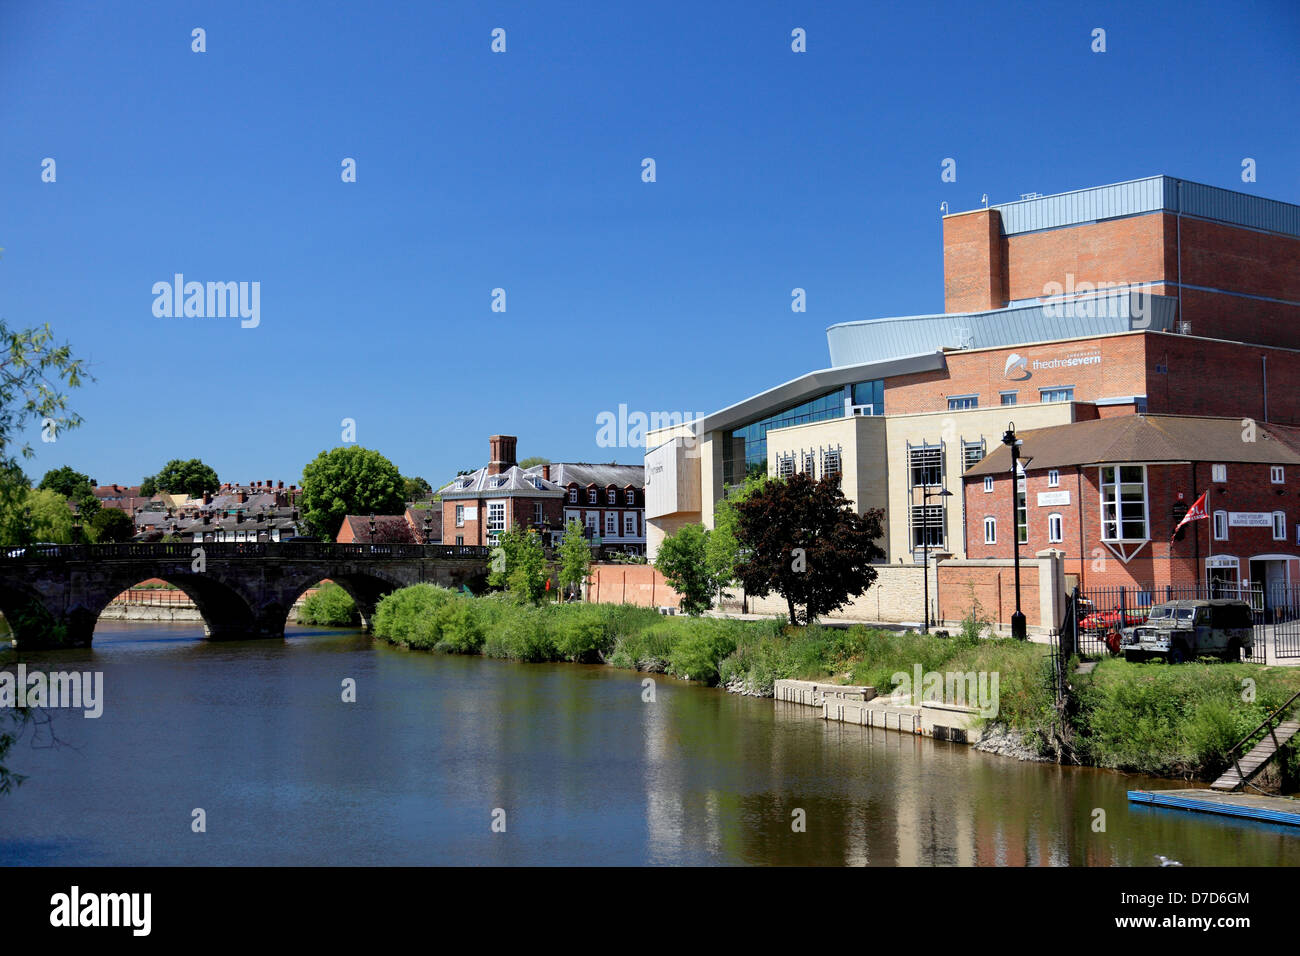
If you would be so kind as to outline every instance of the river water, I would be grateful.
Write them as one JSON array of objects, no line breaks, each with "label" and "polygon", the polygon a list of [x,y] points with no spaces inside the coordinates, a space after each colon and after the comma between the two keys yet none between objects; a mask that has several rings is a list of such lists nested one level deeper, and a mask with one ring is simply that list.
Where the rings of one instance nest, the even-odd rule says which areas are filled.
[{"label": "river water", "polygon": [[[284,642],[206,643],[198,626],[101,622],[91,649],[23,654],[0,650],[0,666],[24,660],[29,670],[103,672],[104,710],[97,720],[69,710],[46,711],[52,722],[28,729],[10,753],[9,765],[29,779],[0,803],[0,864],[120,865],[431,864],[1155,865],[1157,853],[1191,865],[1282,865],[1300,863],[1300,837],[1288,828],[1127,805],[1126,789],[1181,786],[1178,782],[1019,762],[976,752],[965,746],[819,720],[815,709],[732,695],[656,676],[654,703],[643,700],[643,675],[597,666],[523,664],[395,650],[355,631],[291,628]],[[342,702],[343,681],[356,681],[356,703]],[[193,832],[194,810],[204,811],[206,832]],[[1105,832],[1094,832],[1095,809],[1104,811]]]}]

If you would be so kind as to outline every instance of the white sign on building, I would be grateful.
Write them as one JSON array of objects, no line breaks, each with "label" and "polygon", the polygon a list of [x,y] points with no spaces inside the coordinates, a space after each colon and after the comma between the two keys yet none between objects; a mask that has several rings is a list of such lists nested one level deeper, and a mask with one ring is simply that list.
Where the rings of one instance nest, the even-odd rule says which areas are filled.
[{"label": "white sign on building", "polygon": [[1039,507],[1070,505],[1070,492],[1067,490],[1060,491],[1040,492],[1037,495],[1037,503]]},{"label": "white sign on building", "polygon": [[1272,527],[1272,521],[1271,513],[1253,512],[1229,512],[1229,526],[1234,527]]},{"label": "white sign on building", "polygon": [[464,518],[467,520],[477,520],[477,506],[473,505],[468,505],[464,507]]}]

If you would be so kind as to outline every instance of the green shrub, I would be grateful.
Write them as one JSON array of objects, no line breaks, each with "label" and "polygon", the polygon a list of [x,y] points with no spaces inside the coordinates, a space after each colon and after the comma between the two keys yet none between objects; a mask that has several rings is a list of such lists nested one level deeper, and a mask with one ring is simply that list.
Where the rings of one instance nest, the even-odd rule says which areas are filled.
[{"label": "green shrub", "polygon": [[299,623],[311,625],[344,627],[359,623],[359,616],[354,600],[342,587],[333,582],[325,582],[320,588],[304,600],[299,610],[298,619]]},{"label": "green shrub", "polygon": [[538,607],[520,604],[512,607],[503,607],[499,617],[486,635],[482,650],[485,656],[528,662],[540,662],[557,660],[559,656],[554,637],[554,616],[557,610],[552,606]]},{"label": "green shrub", "polygon": [[720,626],[711,618],[690,623],[668,655],[668,672],[672,675],[712,685],[718,682],[719,677],[718,664],[736,650],[736,642],[732,634],[732,628]]},{"label": "green shrub", "polygon": [[591,663],[599,660],[612,649],[614,638],[611,617],[603,605],[573,605],[555,615],[555,644],[557,653],[564,659]]},{"label": "green shrub", "polygon": [[480,652],[485,640],[482,611],[474,600],[458,596],[442,605],[435,613],[436,626],[439,636],[436,648],[447,653],[472,654]]},{"label": "green shrub", "polygon": [[431,584],[423,583],[403,588],[383,597],[377,605],[372,628],[376,635],[400,646],[429,649],[436,645],[439,637],[434,612],[456,597],[456,592]]}]

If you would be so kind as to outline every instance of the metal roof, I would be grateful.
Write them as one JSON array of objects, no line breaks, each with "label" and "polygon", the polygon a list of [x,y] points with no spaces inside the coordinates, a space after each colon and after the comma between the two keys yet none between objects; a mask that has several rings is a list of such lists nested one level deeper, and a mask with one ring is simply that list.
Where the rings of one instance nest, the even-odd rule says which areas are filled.
[{"label": "metal roof", "polygon": [[1120,183],[993,205],[1000,213],[1003,235],[1009,235],[1159,211],[1177,213],[1287,235],[1300,236],[1300,205],[1160,175]]},{"label": "metal roof", "polygon": [[[593,484],[602,488],[612,485],[621,489],[629,485],[638,488],[643,487],[644,465],[585,463],[550,463],[549,469],[551,483],[560,486],[566,486],[571,482],[583,487]],[[525,475],[541,477],[544,466],[536,465],[525,470]]]},{"label": "metal roof", "polygon": [[826,330],[832,365],[838,367],[945,349],[999,347],[1139,330],[1171,331],[1174,326],[1176,299],[1172,297],[1127,291],[1049,302],[1040,302],[987,311],[873,319],[835,324]]}]

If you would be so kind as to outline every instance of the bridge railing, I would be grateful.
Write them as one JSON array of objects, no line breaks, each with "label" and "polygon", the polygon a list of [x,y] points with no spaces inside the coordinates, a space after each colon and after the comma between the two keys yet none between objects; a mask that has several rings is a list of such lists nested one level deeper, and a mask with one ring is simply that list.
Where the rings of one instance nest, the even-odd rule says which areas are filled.
[{"label": "bridge railing", "polygon": [[60,560],[89,560],[152,559],[166,558],[191,560],[195,548],[202,548],[205,558],[267,558],[309,560],[367,559],[380,560],[409,559],[487,559],[492,549],[487,547],[464,545],[385,544],[305,542],[170,542],[155,543],[0,545],[0,562],[26,562]]}]

